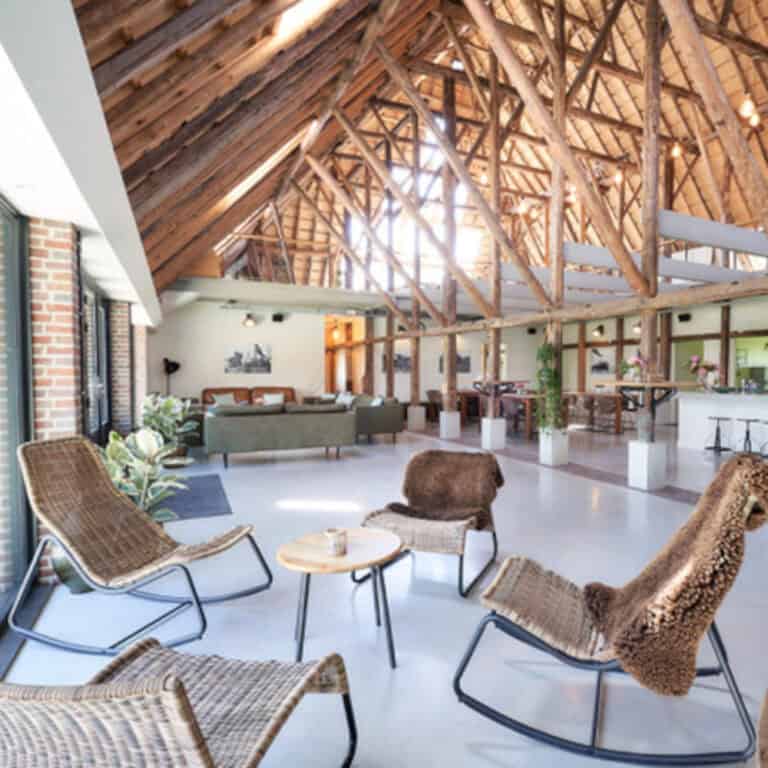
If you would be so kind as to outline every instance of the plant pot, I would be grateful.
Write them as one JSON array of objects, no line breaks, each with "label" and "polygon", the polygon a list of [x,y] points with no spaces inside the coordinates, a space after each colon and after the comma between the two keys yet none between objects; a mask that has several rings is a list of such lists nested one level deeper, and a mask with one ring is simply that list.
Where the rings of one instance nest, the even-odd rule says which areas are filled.
[{"label": "plant pot", "polygon": [[539,435],[539,463],[549,466],[560,466],[568,463],[568,434],[566,430],[554,429],[541,429]]}]

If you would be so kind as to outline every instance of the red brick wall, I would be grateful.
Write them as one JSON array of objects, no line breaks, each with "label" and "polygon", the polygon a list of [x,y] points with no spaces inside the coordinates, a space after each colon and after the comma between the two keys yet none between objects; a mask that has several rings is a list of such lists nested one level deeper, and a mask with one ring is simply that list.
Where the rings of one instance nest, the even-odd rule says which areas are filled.
[{"label": "red brick wall", "polygon": [[112,301],[110,305],[110,368],[112,407],[112,428],[123,435],[127,434],[133,429],[132,396],[132,363],[130,305],[126,302]]},{"label": "red brick wall", "polygon": [[147,393],[147,327],[134,325],[132,329],[133,335],[133,379],[134,417],[134,423],[137,427],[141,425],[141,417],[142,403]]},{"label": "red brick wall", "polygon": [[72,225],[48,220],[32,219],[29,232],[30,284],[34,409],[34,426],[36,439],[46,439],[81,433],[82,424],[80,366],[79,279],[76,254],[76,230]]},{"label": "red brick wall", "polygon": [[[77,234],[74,225],[47,220],[31,219],[29,230],[30,290],[34,412],[34,439],[48,439],[78,434],[82,431],[80,360],[79,281],[77,258]],[[39,576],[43,580],[50,580],[53,576],[48,559],[43,559]]]}]

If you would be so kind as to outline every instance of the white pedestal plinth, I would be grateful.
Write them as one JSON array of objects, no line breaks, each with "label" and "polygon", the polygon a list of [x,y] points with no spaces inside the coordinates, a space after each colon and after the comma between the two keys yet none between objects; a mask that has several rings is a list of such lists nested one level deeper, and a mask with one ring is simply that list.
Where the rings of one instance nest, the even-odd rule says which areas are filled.
[{"label": "white pedestal plinth", "polygon": [[629,441],[629,447],[628,486],[648,491],[659,489],[667,485],[667,444],[658,442],[652,443],[637,441]]},{"label": "white pedestal plinth", "polygon": [[568,432],[558,429],[552,430],[539,429],[539,459],[540,463],[548,466],[560,466],[568,463],[569,459],[568,454]]},{"label": "white pedestal plinth", "polygon": [[441,411],[440,416],[440,439],[455,439],[460,437],[461,433],[461,414],[457,411]]},{"label": "white pedestal plinth", "polygon": [[424,406],[420,406],[410,405],[407,410],[407,427],[409,431],[424,431],[426,427],[426,410]]},{"label": "white pedestal plinth", "polygon": [[481,444],[483,449],[490,451],[499,450],[504,448],[506,444],[506,420],[503,418],[483,418],[481,424]]}]

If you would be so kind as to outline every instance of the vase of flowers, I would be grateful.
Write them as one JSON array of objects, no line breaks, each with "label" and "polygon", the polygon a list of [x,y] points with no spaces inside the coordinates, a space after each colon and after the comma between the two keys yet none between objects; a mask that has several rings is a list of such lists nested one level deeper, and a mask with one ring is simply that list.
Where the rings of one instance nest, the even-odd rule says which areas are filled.
[{"label": "vase of flowers", "polygon": [[620,366],[621,378],[628,381],[634,381],[638,382],[646,379],[648,372],[648,363],[640,354],[636,354],[628,360],[621,362]]},{"label": "vase of flowers", "polygon": [[720,385],[720,372],[717,364],[704,360],[698,355],[694,355],[690,358],[689,365],[689,369],[691,373],[695,374],[700,385],[708,391],[712,391]]}]

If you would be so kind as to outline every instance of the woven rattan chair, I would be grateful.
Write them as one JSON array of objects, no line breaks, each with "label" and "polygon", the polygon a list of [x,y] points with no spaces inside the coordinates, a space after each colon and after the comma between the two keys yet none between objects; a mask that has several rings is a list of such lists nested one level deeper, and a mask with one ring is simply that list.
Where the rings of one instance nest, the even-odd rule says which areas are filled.
[{"label": "woven rattan chair", "polygon": [[211,656],[197,656],[166,650],[153,638],[141,641],[116,658],[87,685],[76,687],[35,687],[0,684],[0,764],[5,768],[247,768],[257,767],[305,693],[341,694],[351,743],[342,766],[350,766],[356,749],[357,732],[343,659],[335,653],[315,662],[297,663],[240,661]]},{"label": "woven rattan chair", "polygon": [[[403,492],[408,504],[393,503],[381,510],[370,513],[363,521],[363,526],[388,530],[399,536],[403,544],[403,551],[390,565],[414,551],[458,555],[458,590],[461,597],[466,597],[492,566],[499,552],[491,505],[504,478],[493,454],[431,450],[417,454],[411,459],[406,470]],[[469,531],[483,531],[491,534],[493,549],[491,557],[468,585],[464,586],[464,558]],[[360,577],[353,573],[352,578],[357,584],[369,579],[369,574]]]},{"label": "woven rattan chair", "polygon": [[[170,647],[198,639],[205,633],[206,621],[202,605],[239,598],[266,590],[272,584],[272,574],[252,534],[252,526],[239,526],[202,544],[186,545],[178,543],[127,497],[115,489],[94,445],[82,436],[55,440],[31,442],[19,447],[18,454],[29,500],[35,514],[45,529],[9,616],[9,625],[24,637],[75,652],[114,655],[126,644],[188,609],[195,609],[199,626],[194,632],[175,638],[166,644]],[[125,594],[173,605],[164,614],[107,647],[100,647],[70,642],[37,632],[19,623],[19,614],[34,582],[39,564],[46,548],[50,544],[59,545],[81,578],[95,591],[113,594]],[[266,577],[264,582],[240,591],[206,597],[199,596],[188,567],[190,563],[222,553],[244,540],[248,541]],[[189,593],[185,596],[171,596],[144,591],[144,587],[172,573],[180,574]]]},{"label": "woven rattan chair", "polygon": [[[588,757],[642,765],[703,765],[745,762],[755,753],[756,733],[733,674],[723,640],[713,619],[739,572],[745,547],[745,533],[765,523],[768,506],[768,464],[753,456],[739,456],[722,466],[687,522],[640,575],[618,590],[595,582],[582,589],[561,576],[524,557],[508,558],[481,599],[489,611],[478,627],[454,677],[454,689],[461,702],[507,728],[557,748]],[[660,695],[684,696],[699,678],[722,675],[747,738],[743,749],[717,752],[649,754],[604,748],[598,743],[604,675],[629,674],[644,687]],[[597,679],[590,742],[576,742],[514,719],[463,689],[462,678],[489,624],[517,640],[551,656],[573,668],[596,673]],[[718,663],[713,667],[696,667],[699,646],[706,633]]]}]

